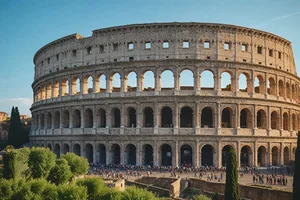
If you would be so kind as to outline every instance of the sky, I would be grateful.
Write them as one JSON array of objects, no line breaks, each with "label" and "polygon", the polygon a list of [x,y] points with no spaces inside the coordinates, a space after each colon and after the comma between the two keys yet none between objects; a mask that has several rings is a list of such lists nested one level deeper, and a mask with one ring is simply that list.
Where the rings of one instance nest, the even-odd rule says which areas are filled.
[{"label": "sky", "polygon": [[92,30],[114,26],[138,23],[167,22],[202,22],[221,23],[237,25],[254,28],[273,33],[287,39],[292,42],[293,50],[299,76],[300,72],[300,0],[221,0],[217,1],[213,0],[208,1],[196,0],[153,0],[149,1],[137,0],[116,1],[112,0],[85,1],[79,0],[1,0],[0,11],[0,110],[10,114],[11,106],[18,106],[20,113],[30,115],[30,109],[33,94],[31,86],[33,79],[34,72],[33,57],[37,50],[46,44],[57,39],[74,33],[78,33],[85,37],[92,36]]}]

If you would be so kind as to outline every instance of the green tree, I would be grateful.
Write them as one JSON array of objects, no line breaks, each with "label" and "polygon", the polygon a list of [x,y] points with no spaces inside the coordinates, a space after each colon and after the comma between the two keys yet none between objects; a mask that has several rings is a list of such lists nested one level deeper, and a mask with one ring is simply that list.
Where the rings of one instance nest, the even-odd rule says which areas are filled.
[{"label": "green tree", "polygon": [[297,147],[300,147],[300,132],[298,132],[297,142],[297,146],[295,154],[295,168],[293,180],[293,200],[299,200],[300,198],[300,148]]},{"label": "green tree", "polygon": [[89,164],[87,159],[83,157],[81,157],[73,153],[69,153],[63,155],[60,157],[66,159],[71,169],[71,171],[75,176],[80,175],[86,174],[87,173],[89,168]]},{"label": "green tree", "polygon": [[102,179],[96,178],[84,178],[86,179],[81,179],[76,182],[77,185],[81,186],[85,186],[87,188],[88,194],[88,200],[93,200],[97,199],[98,196],[107,188]]},{"label": "green tree", "polygon": [[27,176],[28,172],[28,161],[30,153],[30,149],[28,148],[15,149],[7,148],[6,152],[4,155],[3,162],[4,160],[4,168],[3,177],[7,179],[14,178],[12,179],[19,178],[24,178]]},{"label": "green tree", "polygon": [[52,183],[57,184],[55,185],[67,183],[73,175],[71,171],[67,161],[65,159],[61,158],[60,158],[56,160],[56,164],[55,165],[50,171],[48,178],[48,180]]},{"label": "green tree", "polygon": [[19,148],[25,143],[23,133],[24,135],[24,130],[22,126],[20,121],[20,117],[18,109],[18,107],[12,107],[11,114],[9,129],[8,136],[8,145],[11,145],[15,147],[13,148]]},{"label": "green tree", "polygon": [[193,198],[192,200],[210,200],[212,199],[202,194],[200,195],[199,195]]},{"label": "green tree", "polygon": [[138,188],[134,186],[133,186],[126,188],[126,190],[120,194],[122,194],[122,200],[133,200],[131,199],[138,200],[154,200],[158,199],[154,196],[154,194],[144,189]]},{"label": "green tree", "polygon": [[56,155],[47,148],[39,147],[33,147],[31,150],[28,163],[30,171],[30,174],[32,178],[47,178],[49,174],[51,169],[55,166]]},{"label": "green tree", "polygon": [[225,200],[240,200],[240,195],[238,181],[238,176],[237,163],[235,150],[232,148],[230,148],[230,150],[228,154],[227,155],[226,174],[225,194]]},{"label": "green tree", "polygon": [[12,181],[10,180],[5,179],[1,179],[0,182],[0,199],[3,200],[9,200],[13,194],[12,185]]},{"label": "green tree", "polygon": [[58,188],[58,199],[61,200],[86,200],[88,195],[87,194],[87,188],[83,186],[78,186],[74,184],[65,184],[63,185],[59,185]]},{"label": "green tree", "polygon": [[119,191],[115,189],[107,187],[100,191],[102,192],[97,196],[96,200],[122,200],[122,192]]}]

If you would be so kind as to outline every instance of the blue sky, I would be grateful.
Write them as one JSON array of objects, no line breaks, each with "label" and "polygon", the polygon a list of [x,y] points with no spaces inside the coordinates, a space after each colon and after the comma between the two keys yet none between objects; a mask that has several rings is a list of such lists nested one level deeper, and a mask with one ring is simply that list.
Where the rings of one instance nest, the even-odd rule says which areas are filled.
[{"label": "blue sky", "polygon": [[[216,1],[212,0],[208,1],[196,0],[174,0],[166,1],[162,0],[142,1],[127,0],[117,1],[109,0],[111,1],[48,0],[21,0],[17,1],[9,0],[1,0],[0,11],[0,93],[0,111],[10,112],[12,106],[18,106],[21,113],[26,114],[30,114],[29,108],[32,102],[32,94],[31,83],[33,82],[34,66],[32,61],[34,53],[42,46],[56,39],[76,32],[86,37],[91,35],[93,30],[112,26],[136,23],[167,22],[205,22],[224,23],[244,26],[259,29],[279,35],[291,41],[293,45],[294,56],[296,60],[296,64],[300,65],[300,0],[222,0]],[[300,73],[300,66],[298,66],[298,76]]]}]

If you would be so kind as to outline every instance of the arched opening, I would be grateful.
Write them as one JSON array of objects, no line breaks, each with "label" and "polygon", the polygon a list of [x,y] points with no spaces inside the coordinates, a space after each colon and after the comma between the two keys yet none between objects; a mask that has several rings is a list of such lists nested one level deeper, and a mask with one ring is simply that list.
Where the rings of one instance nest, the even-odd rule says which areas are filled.
[{"label": "arched opening", "polygon": [[271,129],[275,130],[274,129],[280,130],[279,129],[279,120],[278,113],[275,111],[274,110],[271,114]]},{"label": "arched opening", "polygon": [[47,148],[49,148],[51,152],[52,150],[52,146],[53,145],[49,144],[48,143]]},{"label": "arched opening", "polygon": [[121,77],[119,73],[114,73],[112,76],[111,80],[112,84],[112,90],[110,91],[115,92],[120,92],[121,90]]},{"label": "arched opening", "polygon": [[290,98],[290,85],[287,81],[286,86],[286,97],[289,98]]},{"label": "arched opening", "polygon": [[[39,115],[37,113],[36,118],[36,124],[37,128],[40,128],[39,119]],[[300,122],[299,125],[300,127]]]},{"label": "arched opening", "polygon": [[279,162],[279,158],[278,149],[275,145],[272,149],[272,164],[273,166],[277,166]]},{"label": "arched opening", "polygon": [[112,111],[112,127],[116,127],[116,128],[120,127],[121,121],[121,117],[120,110],[118,108],[114,108]]},{"label": "arched opening", "polygon": [[192,166],[193,164],[193,159],[192,161],[193,155],[192,147],[189,145],[183,145],[181,148],[181,165],[184,166]]},{"label": "arched opening", "polygon": [[180,90],[193,90],[194,88],[194,81],[193,72],[190,70],[183,70],[180,74]]},{"label": "arched opening", "polygon": [[80,128],[81,126],[81,114],[79,110],[77,109],[76,108],[73,112],[73,128]]},{"label": "arched opening", "polygon": [[239,91],[242,92],[248,92],[249,88],[248,83],[248,74],[242,73],[239,75]]},{"label": "arched opening", "polygon": [[57,158],[60,157],[60,145],[59,144],[55,144],[54,149],[54,153],[56,154]]},{"label": "arched opening", "polygon": [[166,70],[161,73],[161,83],[160,81],[161,86],[161,90],[172,90],[174,87],[174,75],[172,71],[170,70]]},{"label": "arched opening", "polygon": [[80,79],[76,77],[72,79],[72,95],[79,95],[80,93]]},{"label": "arched opening", "polygon": [[127,114],[128,119],[127,126],[130,127],[135,128],[136,126],[136,110],[134,108],[130,107],[129,109],[128,107]]},{"label": "arched opening", "polygon": [[106,126],[106,111],[104,109],[100,108],[97,113],[97,123],[98,123],[97,127],[100,128],[105,128]]},{"label": "arched opening", "polygon": [[57,111],[55,113],[55,119],[54,123],[55,121],[54,128],[56,129],[60,128],[60,113],[61,112]]},{"label": "arched opening", "polygon": [[84,77],[83,82],[83,94],[88,94],[93,93],[93,77],[88,75],[89,76]]},{"label": "arched opening", "polygon": [[210,145],[206,145],[202,147],[201,154],[201,165],[204,166],[213,166],[213,156],[214,150],[212,146]]},{"label": "arched opening", "polygon": [[69,94],[69,83],[68,79],[65,79],[61,82],[62,86],[61,85],[62,92],[62,96],[68,96]]},{"label": "arched opening", "polygon": [[292,89],[292,99],[295,100],[296,93],[295,92],[295,85],[293,83],[291,87]]},{"label": "arched opening", "polygon": [[204,70],[201,74],[200,84],[201,88],[201,90],[214,90],[214,74],[210,71],[208,70]]},{"label": "arched opening", "polygon": [[57,98],[59,95],[59,83],[60,82],[56,81],[53,86],[53,98]]},{"label": "arched opening", "polygon": [[206,107],[202,109],[201,116],[201,127],[204,128],[212,128],[214,127],[213,118],[213,111],[211,107]]},{"label": "arched opening", "polygon": [[180,127],[191,128],[193,127],[193,111],[191,107],[186,106],[181,109],[180,116]]},{"label": "arched opening", "polygon": [[292,130],[295,131],[296,131],[296,117],[294,113],[292,115]]},{"label": "arched opening", "polygon": [[141,80],[141,86],[142,90],[146,91],[150,91],[154,90],[155,84],[154,85],[155,81],[154,74],[152,71],[147,71],[142,75]]},{"label": "arched opening", "polygon": [[70,149],[69,150],[69,145],[68,144],[64,144],[63,147],[63,149],[62,153],[64,154],[68,153]]},{"label": "arched opening", "polygon": [[52,89],[51,84],[52,83],[48,83],[46,86],[46,99],[50,99],[51,97],[52,90],[51,92]]},{"label": "arched opening", "polygon": [[153,109],[149,107],[146,107],[144,110],[144,127],[154,127],[154,120],[153,113]]},{"label": "arched opening", "polygon": [[222,91],[232,91],[232,85],[231,74],[230,74],[227,72],[223,72],[221,75],[221,87]]},{"label": "arched opening", "polygon": [[133,144],[129,144],[126,146],[126,150],[127,164],[130,165],[136,165],[136,148]]},{"label": "arched opening", "polygon": [[289,153],[289,149],[290,148],[286,147],[284,149],[284,165],[288,166],[289,165],[290,157]]},{"label": "arched opening", "polygon": [[137,75],[136,73],[132,71],[133,72],[130,72],[127,76],[127,88],[126,88],[128,92],[136,91],[137,87]]},{"label": "arched opening", "polygon": [[248,146],[243,146],[241,150],[240,157],[240,165],[243,166],[250,166],[251,164],[251,148]]},{"label": "arched opening", "polygon": [[265,161],[267,161],[267,157],[266,148],[264,146],[260,146],[258,149],[258,166],[265,167],[267,166],[267,162]]},{"label": "arched opening", "polygon": [[300,114],[299,112],[297,119],[298,130],[300,130]]},{"label": "arched opening", "polygon": [[257,116],[257,120],[256,118],[257,122],[257,128],[262,129],[266,129],[267,127],[267,123],[266,114],[264,110],[260,109],[259,111],[258,109]]},{"label": "arched opening", "polygon": [[44,129],[45,127],[45,116],[42,112],[41,117],[41,129]]},{"label": "arched opening", "polygon": [[49,111],[47,114],[47,129],[51,129],[52,127],[52,115]]},{"label": "arched opening", "polygon": [[98,93],[106,92],[106,78],[105,74],[100,74],[99,76],[98,74],[97,81],[95,92]]},{"label": "arched opening", "polygon": [[283,115],[283,130],[289,130],[289,118],[287,113],[285,112]]},{"label": "arched opening", "polygon": [[233,148],[233,147],[229,145],[227,145],[223,147],[222,150],[222,166],[226,166],[227,160],[227,156],[231,148],[232,150]]},{"label": "arched opening", "polygon": [[279,80],[279,96],[284,97],[284,85],[282,80]]},{"label": "arched opening", "polygon": [[85,148],[86,152],[85,150],[86,154],[85,157],[86,157],[89,163],[93,163],[93,146],[90,144],[86,144]]},{"label": "arched opening", "polygon": [[222,111],[222,128],[232,128],[232,112],[231,108],[224,108]]},{"label": "arched opening", "polygon": [[104,144],[98,144],[98,150],[97,148],[98,155],[98,159],[97,159],[99,164],[105,165],[106,163],[106,148]]},{"label": "arched opening", "polygon": [[73,153],[79,156],[81,156],[81,148],[79,144],[74,144],[73,149]]},{"label": "arched opening", "polygon": [[70,126],[70,120],[69,111],[65,110],[63,113],[63,128],[69,128]]},{"label": "arched opening", "polygon": [[153,147],[149,144],[145,144],[143,147],[143,165],[147,166],[151,166],[152,167],[154,163],[153,162]]},{"label": "arched opening", "polygon": [[161,127],[173,127],[173,122],[172,117],[173,119],[172,109],[169,107],[163,107],[161,111]]},{"label": "arched opening", "polygon": [[276,87],[275,81],[273,77],[270,77],[268,81],[268,89],[267,87],[268,94],[272,95],[276,95],[276,91],[275,87]]},{"label": "arched opening", "polygon": [[252,119],[250,110],[246,108],[245,108],[241,110],[240,117],[240,128],[252,128]]},{"label": "arched opening", "polygon": [[163,144],[160,149],[161,153],[161,166],[172,166],[172,151],[171,146],[167,144]]},{"label": "arched opening", "polygon": [[254,85],[254,89],[255,93],[265,94],[264,93],[265,90],[264,87],[265,89],[264,84],[264,80],[262,76],[261,75],[257,75],[259,76],[255,77]]},{"label": "arched opening", "polygon": [[113,144],[111,148],[111,154],[112,164],[119,165],[120,163],[120,152],[121,154],[120,150],[120,146],[117,144]]},{"label": "arched opening", "polygon": [[85,128],[92,128],[93,126],[93,111],[90,109],[86,109],[84,115],[84,122]]}]

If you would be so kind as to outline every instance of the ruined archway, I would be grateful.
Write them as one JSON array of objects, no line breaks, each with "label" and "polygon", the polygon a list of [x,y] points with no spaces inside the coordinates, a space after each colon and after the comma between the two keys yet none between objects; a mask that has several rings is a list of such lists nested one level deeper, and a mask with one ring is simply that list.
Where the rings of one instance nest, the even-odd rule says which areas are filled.
[{"label": "ruined archway", "polygon": [[47,122],[46,127],[47,129],[51,129],[52,127],[52,114],[53,113],[49,112],[47,114]]},{"label": "ruined archway", "polygon": [[143,147],[143,165],[147,166],[151,166],[152,167],[154,165],[153,160],[153,147],[149,144],[145,144]]},{"label": "ruined archway", "polygon": [[185,70],[183,70],[180,74],[180,81],[179,79],[180,86],[180,90],[193,90],[194,88],[194,76],[192,71],[187,69]]},{"label": "ruined archway", "polygon": [[173,127],[173,118],[172,109],[170,107],[166,106],[167,107],[163,107],[161,110],[161,127]]},{"label": "ruined archway", "polygon": [[86,143],[85,149],[85,153],[86,153],[85,157],[86,157],[89,163],[93,163],[93,146],[92,145],[88,143],[87,145]]},{"label": "ruined archway", "polygon": [[136,122],[137,124],[136,119],[136,110],[134,108],[130,107],[129,109],[128,107],[127,114],[127,125],[128,127],[132,127],[132,128],[136,127]]},{"label": "ruined archway", "polygon": [[180,150],[181,152],[181,165],[184,166],[192,166],[193,164],[193,154],[192,147],[189,145],[183,145]]},{"label": "ruined archway", "polygon": [[285,93],[284,88],[285,90],[284,85],[282,79],[281,81],[280,79],[278,84],[279,86],[279,96],[284,97],[284,91]]},{"label": "ruined archway", "polygon": [[56,154],[57,158],[60,157],[60,145],[59,144],[55,144],[54,149],[54,153]]},{"label": "ruined archway", "polygon": [[244,145],[241,149],[240,156],[240,165],[243,166],[251,166],[252,163],[251,162],[252,152],[251,154],[251,149],[250,147],[246,145],[245,147]]},{"label": "ruined archway", "polygon": [[153,109],[149,107],[146,107],[144,110],[144,127],[154,127],[154,122]]},{"label": "ruined archway", "polygon": [[193,111],[191,107],[186,106],[182,108],[180,112],[180,127],[188,128],[192,128],[193,126]]},{"label": "ruined archway", "polygon": [[63,113],[63,128],[70,128],[70,120],[69,111],[68,110],[64,110]]},{"label": "ruined archway", "polygon": [[240,128],[252,128],[252,122],[251,111],[249,109],[245,108],[241,110],[240,115]]},{"label": "ruined archway", "polygon": [[263,77],[260,75],[259,75],[255,78],[254,85],[254,89],[255,93],[257,93],[264,94],[264,89],[265,91],[264,87],[265,89],[264,81]]},{"label": "ruined archway", "polygon": [[275,130],[274,129],[280,130],[279,129],[279,120],[278,113],[275,111],[274,110],[271,114],[271,129]]},{"label": "ruined archway", "polygon": [[97,149],[97,155],[98,153],[97,158],[98,156],[97,162],[100,164],[105,165],[106,163],[106,148],[104,144],[98,144]]},{"label": "ruined archway", "polygon": [[118,108],[114,108],[113,110],[112,108],[112,127],[113,127],[117,128],[121,126],[121,114],[119,109]]},{"label": "ruined archway", "polygon": [[210,71],[208,70],[204,70],[201,74],[200,84],[201,88],[201,90],[214,90],[214,74]]},{"label": "ruined archway", "polygon": [[256,124],[257,122],[257,128],[262,129],[266,129],[267,127],[267,123],[266,114],[264,110],[261,109],[257,111]]},{"label": "ruined archway", "polygon": [[63,144],[63,148],[62,151],[63,149],[62,153],[65,154],[69,152],[70,150],[69,145],[67,144]]},{"label": "ruined archway", "polygon": [[204,166],[213,166],[213,158],[214,150],[212,145],[204,145],[201,150],[201,165]]},{"label": "ruined archway", "polygon": [[127,165],[136,165],[136,147],[132,144],[128,144],[126,147],[126,160]]},{"label": "ruined archway", "polygon": [[230,108],[224,108],[222,111],[222,128],[230,128],[234,127],[232,125],[232,109]]},{"label": "ruined archway", "polygon": [[223,72],[221,75],[221,87],[222,91],[232,91],[232,77],[230,73],[228,72]]},{"label": "ruined archway", "polygon": [[86,109],[84,113],[84,120],[85,128],[92,128],[93,126],[93,111],[90,109]]},{"label": "ruined archway", "polygon": [[76,108],[73,112],[73,128],[80,128],[81,126],[81,114],[79,110],[77,109]]},{"label": "ruined archway", "polygon": [[106,126],[106,111],[104,109],[100,108],[97,113],[97,127],[100,128],[105,128]]},{"label": "ruined archway", "polygon": [[79,144],[74,144],[73,149],[73,153],[79,156],[81,156],[81,148]]},{"label": "ruined archway", "polygon": [[265,167],[267,166],[267,155],[266,148],[264,146],[260,146],[258,149],[257,157],[258,161],[257,162],[258,166]]},{"label": "ruined archway", "polygon": [[213,109],[210,107],[206,107],[202,109],[201,116],[201,127],[204,128],[213,128],[214,126],[213,113]]},{"label": "ruined archway", "polygon": [[290,148],[286,147],[284,149],[284,165],[288,166],[289,165],[290,157],[289,149]]},{"label": "ruined archway", "polygon": [[273,77],[270,77],[268,80],[268,86],[267,90],[268,94],[272,95],[276,95],[276,86],[275,81]]},{"label": "ruined archway", "polygon": [[56,129],[60,128],[60,112],[58,111],[56,111],[54,115],[54,128]]},{"label": "ruined archway", "polygon": [[226,166],[227,160],[227,156],[230,150],[230,149],[234,149],[231,145],[227,145],[223,147],[222,150],[222,166]]},{"label": "ruined archway", "polygon": [[119,165],[121,160],[121,156],[120,158],[121,154],[120,147],[118,144],[113,144],[111,147],[111,157],[112,161],[111,163],[115,165]]},{"label": "ruined archway", "polygon": [[273,166],[275,166],[279,165],[279,151],[277,147],[275,145],[272,149],[272,162],[271,162]]},{"label": "ruined archway", "polygon": [[160,149],[161,155],[161,166],[172,166],[172,150],[171,146],[167,144],[163,144]]},{"label": "ruined archway", "polygon": [[283,115],[283,130],[287,130],[288,132],[289,128],[289,118],[287,113],[285,112]]}]

